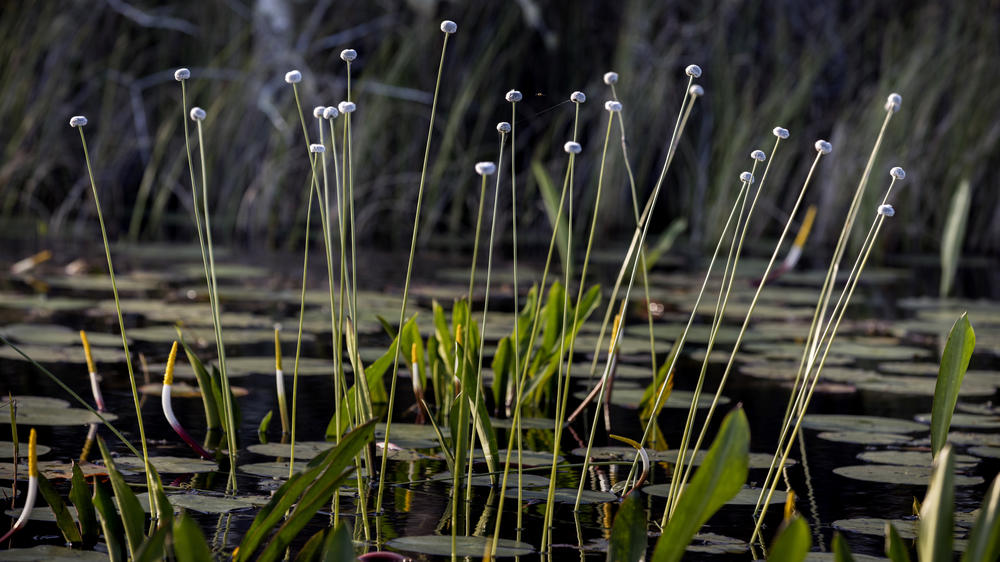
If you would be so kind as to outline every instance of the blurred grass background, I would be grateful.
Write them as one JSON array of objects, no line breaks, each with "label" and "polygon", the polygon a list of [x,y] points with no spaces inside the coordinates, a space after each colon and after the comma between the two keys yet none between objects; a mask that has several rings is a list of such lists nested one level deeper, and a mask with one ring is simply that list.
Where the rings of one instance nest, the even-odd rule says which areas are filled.
[{"label": "blurred grass background", "polygon": [[[1000,11],[997,0],[802,2],[796,0],[699,2],[675,0],[574,1],[232,0],[157,2],[144,0],[6,2],[0,17],[0,147],[0,211],[4,235],[81,237],[96,228],[78,138],[67,125],[70,115],[87,114],[89,140],[113,239],[190,240],[194,235],[181,127],[180,88],[171,75],[179,65],[192,68],[188,99],[207,110],[208,167],[216,240],[244,246],[290,247],[300,236],[309,171],[290,88],[281,79],[290,68],[302,69],[304,106],[334,105],[345,96],[345,71],[338,52],[347,47],[359,50],[353,81],[355,178],[359,242],[402,250],[408,241],[441,36],[438,21],[453,18],[460,26],[449,45],[425,203],[425,241],[466,235],[479,191],[473,163],[497,158],[496,122],[511,118],[503,96],[510,87],[524,91],[518,122],[521,233],[547,239],[550,228],[530,165],[537,160],[558,181],[565,162],[561,147],[571,133],[570,91],[585,91],[576,209],[593,201],[605,124],[603,72],[617,70],[640,197],[648,194],[658,174],[683,90],[685,65],[701,64],[706,94],[693,115],[658,210],[656,228],[662,230],[677,217],[687,218],[689,249],[714,240],[753,148],[771,149],[771,127],[781,124],[793,133],[778,153],[761,207],[758,235],[779,228],[813,156],[813,140],[824,137],[835,145],[807,199],[820,207],[811,245],[833,243],[883,117],[885,96],[894,91],[903,95],[903,108],[892,120],[859,223],[866,229],[895,164],[903,166],[909,177],[892,199],[898,213],[883,239],[887,247],[904,252],[937,251],[954,189],[968,179],[972,198],[964,251],[994,255],[1000,246],[1000,195],[995,174],[1000,132]],[[599,226],[603,236],[621,236],[635,225],[620,153],[613,149]]]}]

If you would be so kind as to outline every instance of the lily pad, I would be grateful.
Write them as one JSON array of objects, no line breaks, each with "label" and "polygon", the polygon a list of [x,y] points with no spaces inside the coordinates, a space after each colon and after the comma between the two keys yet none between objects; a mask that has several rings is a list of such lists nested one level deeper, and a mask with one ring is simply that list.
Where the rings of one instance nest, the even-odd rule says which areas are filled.
[{"label": "lily pad", "polygon": [[[295,458],[298,460],[309,460],[334,446],[334,443],[322,441],[297,441],[295,444]],[[265,444],[256,444],[248,446],[247,450],[260,455],[282,458],[288,458],[291,453],[291,445],[286,443],[269,443]]]},{"label": "lily pad", "polygon": [[[183,382],[176,382],[172,385],[171,398],[201,398],[201,393],[199,387],[190,385]],[[162,396],[163,383],[149,383],[142,386],[138,389],[140,393],[155,396]],[[246,397],[249,393],[247,388],[236,386],[231,386],[231,391],[235,397]]]},{"label": "lily pad", "polygon": [[[214,269],[216,279],[224,279],[241,280],[249,278],[257,278],[266,277],[272,274],[271,270],[267,268],[258,266],[239,264],[216,263]],[[178,268],[180,272],[186,275],[197,278],[204,277],[204,264],[192,264]]]},{"label": "lily pad", "polygon": [[989,458],[1000,459],[1000,447],[986,446],[978,446],[968,448],[968,453],[977,457],[984,458]]},{"label": "lily pad", "polygon": [[[235,329],[223,329],[223,340],[228,345],[248,345],[273,343],[274,333],[269,329]],[[178,339],[177,332],[173,326],[150,326],[148,327],[130,329],[127,333],[130,338],[142,342],[168,345]],[[189,345],[198,345],[204,347],[214,345],[215,337],[212,330],[206,327],[195,330],[190,328],[183,331],[185,339]],[[316,337],[311,334],[303,333],[303,341],[313,342]]]},{"label": "lily pad", "polygon": [[[966,445],[981,446],[1000,447],[1000,433],[982,433],[960,432],[950,432],[947,437],[947,441],[955,445],[966,446]],[[931,446],[929,437],[912,442],[914,446]]]},{"label": "lily pad", "polygon": [[[11,441],[0,441],[0,458],[13,458],[14,448],[14,443]],[[21,458],[26,458],[28,450],[27,443],[23,441],[19,443],[18,451]],[[38,444],[36,447],[36,451],[38,456],[46,455],[52,449],[45,445]]]},{"label": "lily pad", "polygon": [[744,552],[749,549],[749,544],[739,539],[711,533],[698,533],[692,538],[692,542],[686,547],[686,551],[690,552],[708,554],[738,554]]},{"label": "lily pad", "polygon": [[[606,503],[618,501],[618,496],[610,492],[597,491],[593,490],[583,490],[580,496],[580,504]],[[554,496],[554,501],[558,503],[575,503],[577,494],[577,488],[556,488]],[[521,492],[522,501],[539,501],[546,502],[548,495],[548,490],[544,489],[523,489]],[[516,488],[508,487],[504,494],[508,498],[517,498],[518,492]]]},{"label": "lily pad", "polygon": [[[521,450],[521,464],[524,466],[535,466],[550,465],[552,462],[552,451],[541,451]],[[506,461],[507,449],[499,449],[497,455],[497,460],[498,466],[502,467]],[[510,464],[512,468],[518,464],[518,453],[515,449],[510,451]],[[475,449],[475,457],[477,463],[485,459],[482,449]],[[557,456],[557,462],[562,462],[564,459],[562,455]]]},{"label": "lily pad", "polygon": [[3,550],[3,560],[14,562],[60,562],[64,561],[85,562],[102,562],[108,559],[107,554],[101,552],[80,550],[50,545],[38,545],[28,548],[16,548]]},{"label": "lily pad", "polygon": [[[201,492],[183,492],[167,494],[168,499],[175,512],[178,512],[181,508],[202,513],[211,514],[225,513],[238,510],[259,507],[267,504],[270,498],[262,495],[252,495],[233,497],[228,497],[208,494]],[[146,512],[150,512],[148,493],[136,494],[140,504]]]},{"label": "lily pad", "polygon": [[[452,555],[457,556],[482,557],[488,554],[492,548],[492,538],[472,536],[458,536],[453,549],[452,536],[436,535],[413,536],[399,537],[387,541],[386,546],[400,551],[443,556]],[[533,553],[535,548],[529,544],[508,539],[500,539],[497,545],[496,557],[508,557],[526,555]]]},{"label": "lily pad", "polygon": [[[619,383],[613,386],[610,402],[615,405],[637,409],[645,389],[640,387],[624,388]],[[680,390],[674,390],[662,407],[685,409],[689,408],[694,395],[692,391]],[[698,401],[698,408],[707,408],[711,405],[714,394],[703,392]],[[590,393],[585,390],[574,393],[574,398],[583,399]],[[730,402],[729,398],[722,396],[718,400],[718,405],[724,405]]]},{"label": "lily pad", "polygon": [[[872,392],[910,395],[933,396],[936,388],[936,378],[921,376],[894,376],[885,375],[860,382],[856,385],[860,389]],[[959,390],[959,395],[965,397],[989,397],[995,394],[998,382],[988,380],[971,378],[967,376],[964,380]]]},{"label": "lily pad", "polygon": [[[260,463],[251,463],[240,465],[239,469],[243,472],[257,476],[283,479],[287,479],[289,475],[289,462],[262,462]],[[308,461],[304,460],[301,462],[296,458],[294,473],[300,472],[305,468]]]},{"label": "lily pad", "polygon": [[891,362],[878,363],[878,370],[885,373],[901,375],[920,376],[937,376],[939,372],[939,365],[928,362],[916,362],[895,361]]},{"label": "lily pad", "polygon": [[[64,400],[25,396],[26,397],[14,397],[17,404],[16,413],[16,421],[19,426],[27,427],[32,426],[62,426],[87,425],[93,423],[101,423],[101,419],[88,410],[80,408],[69,408],[69,403]],[[108,422],[118,419],[115,414],[106,412],[101,414]],[[0,416],[0,424],[10,424],[10,419],[9,413]],[[5,397],[0,400],[0,407],[6,407],[9,398]]]},{"label": "lily pad", "polygon": [[882,417],[854,415],[832,415],[810,414],[803,419],[802,426],[811,429],[825,431],[864,431],[876,433],[899,433],[904,434],[926,431],[926,427],[921,424],[912,421]]},{"label": "lily pad", "polygon": [[[53,523],[57,521],[54,513],[50,507],[46,505],[36,505],[33,508],[29,516],[29,520],[34,521],[51,522]],[[14,518],[19,517],[22,510],[20,506],[18,508],[5,510],[4,514]],[[77,509],[70,504],[67,508],[73,520],[78,521]],[[7,557],[1,557],[6,561]]]},{"label": "lily pad", "polygon": [[[105,273],[95,273],[97,274],[50,276],[43,279],[46,284],[53,287],[77,291],[97,291],[112,292],[112,285],[109,276]],[[158,288],[164,278],[154,275],[147,274],[136,275],[131,274],[115,276],[115,284],[119,292],[128,293],[152,291]]]},{"label": "lily pad", "polygon": [[[21,323],[5,326],[2,330],[3,335],[16,343],[35,346],[77,346],[78,352],[82,353],[82,344],[78,330],[74,330],[64,326],[40,324]],[[122,347],[122,340],[120,334],[104,333],[87,331],[88,342],[94,347]]]},{"label": "lily pad", "polygon": [[[537,488],[548,487],[550,482],[549,478],[536,474],[521,474],[521,486],[524,488]],[[474,475],[471,480],[472,486],[493,486],[489,475]],[[431,480],[453,482],[452,473],[447,471],[433,475]],[[513,471],[508,474],[507,488],[515,488],[518,486],[518,475]],[[502,475],[497,475],[498,486],[502,479]],[[460,481],[464,482],[464,474]]]},{"label": "lily pad", "polygon": [[[520,420],[520,425],[522,429],[553,429],[554,423],[553,419],[543,418],[538,418],[522,417]],[[513,422],[512,418],[502,418],[504,419],[490,417],[491,424],[495,428],[511,428]]]},{"label": "lily pad", "polygon": [[[835,562],[840,559],[835,557],[833,553],[827,552],[809,552],[804,559],[804,562]],[[853,553],[852,555],[855,562],[889,562],[888,558]]]},{"label": "lily pad", "polygon": [[[880,451],[866,451],[858,454],[857,458],[862,461],[881,464],[922,467],[931,467],[933,459],[930,452],[920,451],[907,451],[884,450]],[[973,468],[980,460],[971,456],[959,454],[955,456],[956,468],[961,469]]]},{"label": "lily pad", "polygon": [[[931,474],[931,468],[927,466],[902,466],[877,464],[869,465],[855,465],[835,468],[833,472],[839,475],[850,479],[881,483],[903,485],[926,486],[930,480]],[[983,478],[976,476],[954,475],[954,486],[964,486],[975,485],[983,483]]]},{"label": "lily pad", "polygon": [[817,437],[828,441],[849,443],[863,445],[895,445],[909,442],[912,438],[908,436],[889,433],[880,433],[864,431],[837,431],[835,432],[822,432]]},{"label": "lily pad", "polygon": [[[636,451],[633,447],[619,446],[609,446],[605,447],[592,447],[591,452],[591,458],[597,460],[632,461],[636,455]],[[772,454],[750,452],[749,457],[749,469],[769,468],[773,458]],[[678,450],[668,450],[666,451],[647,451],[651,461],[676,463]],[[701,450],[694,457],[694,466],[699,466],[708,452]],[[572,454],[583,457],[586,453],[586,447],[573,449]],[[796,464],[794,459],[789,458],[784,465],[789,466]],[[690,450],[685,457],[690,460]]]},{"label": "lily pad", "polygon": [[[219,468],[217,463],[203,459],[171,456],[150,456],[150,461],[158,472],[162,474],[179,474],[213,472]],[[136,457],[120,457],[113,460],[119,469],[141,472],[145,470],[143,459]]]},{"label": "lily pad", "polygon": [[[753,487],[744,487],[733,498],[726,502],[729,505],[756,505],[761,489]],[[668,493],[670,484],[657,484],[643,487],[641,491],[648,495],[656,497],[666,497]],[[784,503],[787,493],[781,490],[775,490],[770,503],[774,504],[779,503]]]},{"label": "lily pad", "polygon": [[[876,518],[854,518],[834,521],[832,525],[837,530],[873,536],[885,537],[886,522],[892,523],[902,539],[908,540],[917,539],[918,521],[911,519],[896,519],[888,520]],[[966,536],[966,529],[961,526],[955,526],[955,541],[953,547],[956,552],[963,552],[968,542],[962,538]],[[956,513],[956,518],[964,514]]]},{"label": "lily pad", "polygon": [[[57,347],[42,345],[19,345],[18,348],[32,360],[42,364],[63,364],[86,365],[86,358],[82,347]],[[119,349],[99,347],[93,347],[92,352],[93,359],[98,363],[125,363],[125,354]],[[17,361],[30,361],[11,347],[6,346],[0,347],[0,358]],[[117,343],[121,344],[120,338]]]},{"label": "lily pad", "polygon": [[[240,376],[248,374],[257,374],[275,376],[275,362],[274,355],[268,356],[226,358],[227,375]],[[300,357],[298,367],[298,376],[323,376],[332,377],[335,370],[334,360],[308,357]],[[286,380],[290,380],[294,373],[295,362],[293,354],[283,360],[284,373]],[[345,362],[345,370],[350,371],[350,366]],[[228,335],[224,332],[223,337],[228,341]]]},{"label": "lily pad", "polygon": [[48,297],[44,295],[32,295],[4,292],[0,294],[0,308],[24,310],[36,310],[46,312],[59,312],[84,310],[93,306],[94,301],[85,299],[58,297]]},{"label": "lily pad", "polygon": [[[989,429],[996,429],[1000,428],[1000,416],[987,416],[964,413],[956,413],[952,415],[951,423],[951,427],[982,430]],[[915,415],[915,420],[921,423],[927,424],[931,424],[931,413]]]}]

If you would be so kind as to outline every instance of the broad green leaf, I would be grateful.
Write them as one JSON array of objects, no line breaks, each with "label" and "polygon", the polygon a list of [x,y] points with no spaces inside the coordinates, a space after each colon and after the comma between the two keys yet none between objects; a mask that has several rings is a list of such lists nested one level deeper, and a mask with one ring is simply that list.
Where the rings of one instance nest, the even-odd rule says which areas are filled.
[{"label": "broad green leaf", "polygon": [[964,313],[954,324],[948,337],[942,358],[935,388],[931,419],[932,454],[936,456],[946,442],[960,388],[975,346],[975,333],[968,319],[968,314]]},{"label": "broad green leaf", "polygon": [[261,444],[266,444],[268,441],[267,435],[267,431],[273,415],[273,410],[268,410],[267,412],[261,420],[257,429],[258,439]]},{"label": "broad green leaf", "polygon": [[324,539],[332,532],[332,529],[328,528],[319,531],[314,534],[308,539],[294,559],[295,562],[316,562],[319,558]]},{"label": "broad green leaf", "polygon": [[48,504],[55,515],[57,525],[65,538],[69,542],[78,544],[84,542],[80,532],[76,524],[65,503],[47,478],[42,474],[38,474],[37,480],[39,492]]},{"label": "broad green leaf", "polygon": [[954,517],[954,456],[952,446],[946,445],[935,457],[931,478],[927,493],[921,505],[917,537],[917,548],[920,560],[927,561],[943,561],[952,559],[952,552]]},{"label": "broad green leaf", "polygon": [[1000,556],[1000,475],[993,481],[984,499],[979,515],[976,520],[969,538],[966,550],[963,556],[963,562],[971,562],[983,560],[997,560]]},{"label": "broad green leaf", "polygon": [[126,482],[121,474],[117,469],[103,439],[98,437],[98,442],[121,515],[121,520],[124,527],[129,552],[133,557],[145,538],[144,526],[146,517],[145,512],[135,494]]},{"label": "broad green leaf", "polygon": [[609,541],[607,556],[608,562],[638,562],[645,555],[647,543],[647,517],[643,504],[638,498],[638,494],[631,494],[625,500],[620,507],[614,520]]},{"label": "broad green leaf", "polygon": [[950,204],[942,237],[940,255],[941,263],[940,297],[946,297],[950,293],[960,257],[971,205],[971,186],[968,179],[963,179],[953,195]]},{"label": "broad green leaf", "polygon": [[693,536],[717,510],[740,491],[747,480],[749,456],[749,425],[745,414],[740,406],[726,416],[708,453],[682,494],[675,510],[657,544],[652,558],[653,562],[674,562],[680,560]]},{"label": "broad green leaf", "polygon": [[[498,448],[496,434],[492,426],[486,406],[483,389],[479,387],[475,366],[471,362],[464,371],[463,382],[463,390],[462,394],[468,397],[468,408],[480,442],[483,448],[483,452],[491,480],[496,482],[496,474],[499,470],[498,461]],[[475,407],[478,398],[478,409]]]},{"label": "broad green leaf", "polygon": [[812,542],[808,525],[802,517],[794,517],[775,539],[768,554],[767,561],[772,562],[800,562],[804,560],[812,546]]},{"label": "broad green leaf", "polygon": [[910,562],[909,552],[907,547],[899,533],[891,522],[886,521],[886,555],[894,562]]},{"label": "broad green leaf", "polygon": [[212,390],[211,378],[203,364],[198,358],[193,351],[185,342],[182,336],[179,340],[182,346],[195,374],[201,394],[206,418],[207,430],[221,429],[222,425],[220,419],[219,409]]},{"label": "broad green leaf", "polygon": [[179,561],[213,560],[213,556],[210,548],[196,521],[185,513],[181,513],[173,521],[173,551],[175,559]]},{"label": "broad green leaf", "polygon": [[350,523],[345,520],[341,520],[334,529],[328,532],[323,543],[323,547],[318,562],[336,562],[353,560],[355,556]]},{"label": "broad green leaf", "polygon": [[126,560],[125,531],[116,507],[109,491],[110,485],[95,479],[94,488],[93,503],[100,518],[103,536],[107,549],[110,562],[121,562]]},{"label": "broad green leaf", "polygon": [[834,534],[832,546],[833,546],[833,558],[834,562],[854,562],[854,558],[847,543],[842,534],[838,532]]},{"label": "broad green leaf", "polygon": [[665,383],[668,377],[668,367],[672,366],[675,362],[675,358],[679,347],[675,344],[665,360],[660,366],[654,379],[645,390],[639,404],[640,408],[640,419],[647,420],[651,417],[657,417],[670,396],[672,389],[672,384],[664,390],[659,402],[659,407],[654,409],[660,391],[660,387]]},{"label": "broad green leaf", "polygon": [[[134,558],[134,562],[158,562],[166,559],[164,548],[166,540],[171,531],[171,523],[161,524],[140,546]],[[183,558],[178,558],[178,560],[188,560]]]},{"label": "broad green leaf", "polygon": [[74,461],[72,467],[72,481],[69,498],[77,510],[77,517],[80,524],[82,539],[85,544],[92,544],[97,541],[98,531],[98,524],[91,494],[79,465]]},{"label": "broad green leaf", "polygon": [[568,220],[564,212],[559,213],[564,205],[566,186],[564,183],[562,195],[546,170],[541,160],[535,159],[530,166],[539,189],[550,224],[553,228],[561,263],[566,263],[566,256],[568,245]]},{"label": "broad green leaf", "polygon": [[497,412],[502,411],[506,400],[507,389],[511,379],[510,376],[513,369],[513,350],[510,337],[505,337],[499,341],[492,363],[492,368],[494,377],[492,383],[492,392],[495,406]]},{"label": "broad green leaf", "polygon": [[660,258],[671,249],[677,238],[687,227],[687,221],[683,216],[673,220],[660,236],[656,242],[646,254],[645,259],[645,264],[648,271],[651,271]]}]

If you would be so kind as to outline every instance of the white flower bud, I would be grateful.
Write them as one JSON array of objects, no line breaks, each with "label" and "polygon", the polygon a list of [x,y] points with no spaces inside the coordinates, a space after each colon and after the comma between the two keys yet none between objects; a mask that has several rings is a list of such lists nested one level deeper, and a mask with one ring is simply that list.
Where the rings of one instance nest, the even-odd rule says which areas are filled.
[{"label": "white flower bud", "polygon": [[897,93],[891,93],[887,98],[885,106],[885,110],[894,112],[898,111],[901,106],[902,100],[901,96]]},{"label": "white flower bud", "polygon": [[508,91],[505,97],[506,101],[514,103],[521,101],[523,97],[521,92],[517,90],[511,89],[513,90]]},{"label": "white flower bud", "polygon": [[693,78],[699,78],[702,74],[702,69],[697,65],[693,64],[686,67],[685,71],[686,75],[687,75]]},{"label": "white flower bud", "polygon": [[321,144],[314,144],[316,143],[309,145],[309,151],[312,153],[324,153],[325,151],[325,146]]},{"label": "white flower bud", "polygon": [[691,96],[698,97],[704,95],[704,91],[703,87],[697,84],[695,84],[690,87],[689,92]]},{"label": "white flower bud", "polygon": [[755,150],[750,154],[751,158],[759,162],[762,162],[766,160],[766,155],[763,151],[758,149],[759,150]]},{"label": "white flower bud", "polygon": [[613,100],[609,100],[605,102],[605,109],[610,112],[618,112],[622,110],[622,105],[620,102]]},{"label": "white flower bud", "polygon": [[338,104],[338,109],[341,114],[346,114],[353,113],[356,109],[356,103],[348,101],[343,101]]},{"label": "white flower bud", "polygon": [[206,116],[207,116],[206,111],[199,107],[193,107],[190,111],[190,118],[195,121],[201,121],[205,120]]},{"label": "white flower bud", "polygon": [[832,150],[832,145],[828,142],[824,140],[820,139],[815,142],[814,146],[817,152],[824,154],[829,154]]},{"label": "white flower bud", "polygon": [[586,100],[586,96],[583,92],[579,91],[575,91],[571,94],[570,99],[571,101],[577,103],[584,103]]},{"label": "white flower bud", "polygon": [[447,34],[454,34],[457,30],[457,25],[454,21],[448,20],[443,20],[440,25],[441,31]]},{"label": "white flower bud", "polygon": [[906,178],[906,174],[903,168],[897,166],[892,168],[890,172],[891,177],[897,180],[902,180]]},{"label": "white flower bud", "polygon": [[571,154],[579,154],[582,150],[582,146],[578,142],[570,141],[564,144],[564,152]]},{"label": "white flower bud", "polygon": [[74,116],[70,119],[69,123],[71,127],[82,127],[87,125],[88,121],[85,116],[77,115],[79,116]]},{"label": "white flower bud", "polygon": [[779,126],[774,128],[772,132],[778,138],[783,140],[788,139],[790,135],[788,130],[784,128]]},{"label": "white flower bud", "polygon": [[614,72],[606,72],[603,77],[604,84],[610,85],[617,84],[619,77],[618,73]]},{"label": "white flower bud", "polygon": [[340,114],[337,108],[333,106],[329,106],[324,109],[323,114],[323,118],[330,120],[334,119]]},{"label": "white flower bud", "polygon": [[175,71],[174,76],[175,81],[182,81],[190,78],[190,70],[187,68],[180,68]]},{"label": "white flower bud", "polygon": [[754,182],[754,178],[752,174],[748,171],[745,171],[740,174],[740,180],[748,184],[752,184]]},{"label": "white flower bud", "polygon": [[354,61],[357,57],[357,52],[353,49],[345,49],[341,51],[340,56],[341,59],[346,62],[350,62]]},{"label": "white flower bud", "polygon": [[895,211],[892,205],[884,204],[878,207],[877,213],[886,217],[890,217],[894,216]]},{"label": "white flower bud", "polygon": [[296,70],[293,70],[286,73],[285,77],[285,81],[290,84],[298,83],[302,80],[302,75],[300,71]]},{"label": "white flower bud", "polygon": [[313,110],[313,116],[318,119],[322,118],[324,112],[326,108],[325,106],[316,106]]},{"label": "white flower bud", "polygon": [[498,123],[496,127],[497,131],[502,134],[510,133],[512,129],[512,125],[508,122],[504,121]]},{"label": "white flower bud", "polygon": [[488,176],[493,175],[496,171],[496,165],[492,162],[485,162],[478,162],[475,166],[476,173],[482,176]]}]

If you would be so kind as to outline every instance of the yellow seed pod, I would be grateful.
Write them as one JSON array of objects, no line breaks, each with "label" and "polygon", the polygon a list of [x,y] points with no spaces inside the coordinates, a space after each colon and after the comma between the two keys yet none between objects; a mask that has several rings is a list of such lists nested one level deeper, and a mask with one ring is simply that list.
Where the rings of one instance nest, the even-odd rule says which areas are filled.
[{"label": "yellow seed pod", "polygon": [[608,353],[612,353],[614,350],[615,338],[618,331],[621,319],[621,313],[616,314],[613,322],[613,329],[611,333],[611,340],[609,344],[609,348]]},{"label": "yellow seed pod", "polygon": [[88,368],[88,372],[92,373],[96,373],[96,370],[92,355],[91,348],[85,332],[86,331],[80,330],[80,336],[84,349],[87,364]]},{"label": "yellow seed pod", "polygon": [[178,345],[177,341],[174,341],[167,361],[164,378],[164,385],[172,385],[173,383],[175,366]]},{"label": "yellow seed pod", "polygon": [[460,346],[462,345],[462,324],[458,324],[456,328],[456,344]]},{"label": "yellow seed pod", "polygon": [[791,520],[795,513],[795,504],[796,496],[794,490],[788,490],[784,507],[784,520],[786,523]]},{"label": "yellow seed pod", "polygon": [[37,438],[36,431],[33,427],[30,432],[29,441],[29,450],[28,454],[29,470],[29,477],[37,477],[39,473],[37,463]]},{"label": "yellow seed pod", "polygon": [[418,362],[418,348],[415,342],[411,344],[410,356],[411,358],[411,364],[416,365]]},{"label": "yellow seed pod", "polygon": [[275,367],[277,371],[283,371],[282,366],[282,359],[280,343],[280,335],[279,337],[280,329],[276,327],[274,331],[275,353]]},{"label": "yellow seed pod", "polygon": [[816,205],[811,205],[808,209],[793,245],[800,248],[804,246],[809,235],[816,216]]}]

